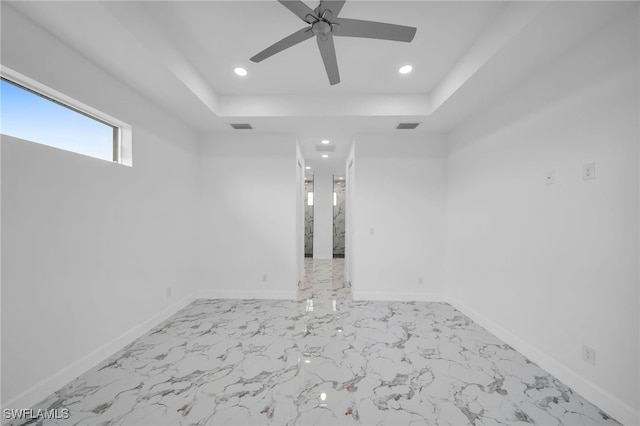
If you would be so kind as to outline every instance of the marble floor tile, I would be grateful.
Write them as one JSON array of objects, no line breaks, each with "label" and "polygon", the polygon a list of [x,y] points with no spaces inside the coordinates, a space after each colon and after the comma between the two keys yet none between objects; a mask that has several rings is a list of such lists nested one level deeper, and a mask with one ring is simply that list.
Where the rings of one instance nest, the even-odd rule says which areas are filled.
[{"label": "marble floor tile", "polygon": [[305,276],[298,289],[298,300],[307,299],[311,299],[325,301],[338,299],[342,301],[352,300],[352,295],[351,286],[345,281],[344,266],[345,258],[337,259],[320,260],[309,258],[305,258]]},{"label": "marble floor tile", "polygon": [[529,360],[446,303],[352,301],[350,286],[343,281],[343,259],[317,261],[307,260],[308,275],[299,287],[298,300],[197,300],[119,352],[42,401],[35,408],[69,408],[70,418],[37,424],[84,425],[411,425],[614,425],[618,423]]}]

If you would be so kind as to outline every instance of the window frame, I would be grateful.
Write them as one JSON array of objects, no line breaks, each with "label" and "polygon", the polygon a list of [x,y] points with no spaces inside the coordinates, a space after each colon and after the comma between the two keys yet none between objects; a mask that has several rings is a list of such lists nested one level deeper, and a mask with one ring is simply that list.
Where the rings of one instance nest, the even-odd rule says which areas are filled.
[{"label": "window frame", "polygon": [[[0,65],[0,78],[6,81],[45,99],[113,128],[113,149],[112,162],[120,165],[132,166],[132,126],[101,111],[47,86],[3,65]],[[67,150],[78,154],[85,155],[75,151]]]}]

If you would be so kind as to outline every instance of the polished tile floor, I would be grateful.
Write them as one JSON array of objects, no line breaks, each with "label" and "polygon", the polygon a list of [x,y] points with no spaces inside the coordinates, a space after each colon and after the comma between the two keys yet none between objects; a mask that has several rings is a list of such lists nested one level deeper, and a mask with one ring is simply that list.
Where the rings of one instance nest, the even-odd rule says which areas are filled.
[{"label": "polished tile floor", "polygon": [[333,425],[337,424],[386,425],[513,425],[518,424],[563,425],[619,424],[593,405],[446,303],[351,301],[351,290],[343,279],[343,259],[315,261],[307,259],[307,276],[300,286],[298,300],[199,300],[49,397],[35,408],[68,408],[71,416],[58,424],[81,425]]}]

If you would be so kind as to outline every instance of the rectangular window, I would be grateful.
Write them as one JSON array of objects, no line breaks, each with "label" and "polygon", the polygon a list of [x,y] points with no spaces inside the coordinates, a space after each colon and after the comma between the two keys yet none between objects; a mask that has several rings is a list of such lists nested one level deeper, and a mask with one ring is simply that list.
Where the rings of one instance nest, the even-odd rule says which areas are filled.
[{"label": "rectangular window", "polygon": [[309,206],[313,206],[313,192],[308,192],[307,205]]},{"label": "rectangular window", "polygon": [[85,105],[15,72],[3,67],[0,85],[0,133],[21,139],[42,144],[88,156],[131,166],[131,127],[90,107]]}]

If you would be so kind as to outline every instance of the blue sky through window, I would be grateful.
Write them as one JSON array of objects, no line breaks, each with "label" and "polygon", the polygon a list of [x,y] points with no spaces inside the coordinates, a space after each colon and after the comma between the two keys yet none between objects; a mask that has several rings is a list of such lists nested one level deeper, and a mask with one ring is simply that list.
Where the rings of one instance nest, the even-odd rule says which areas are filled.
[{"label": "blue sky through window", "polygon": [[109,161],[113,161],[113,136],[114,128],[71,109],[61,105],[5,80],[0,80],[0,133],[22,139],[66,150]]}]

